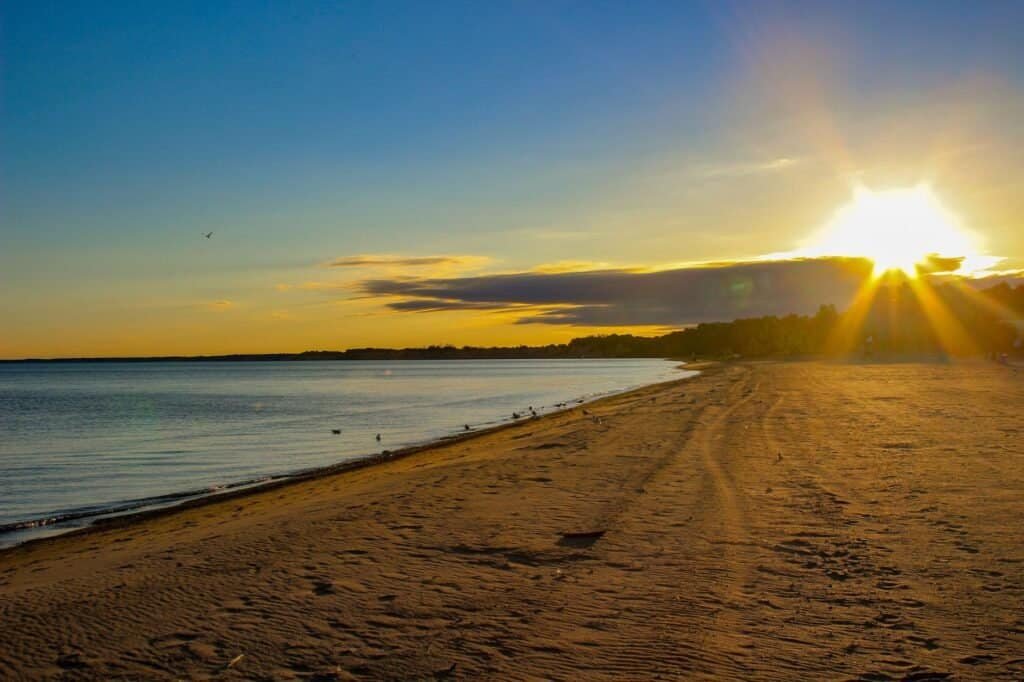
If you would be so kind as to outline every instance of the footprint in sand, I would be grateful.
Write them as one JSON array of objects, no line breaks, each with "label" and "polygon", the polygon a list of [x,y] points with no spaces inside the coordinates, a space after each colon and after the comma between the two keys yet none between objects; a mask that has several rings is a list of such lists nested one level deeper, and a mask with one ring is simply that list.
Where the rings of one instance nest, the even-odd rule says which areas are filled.
[{"label": "footprint in sand", "polygon": [[337,593],[333,582],[326,580],[318,580],[313,582],[313,593],[319,596],[323,596]]}]

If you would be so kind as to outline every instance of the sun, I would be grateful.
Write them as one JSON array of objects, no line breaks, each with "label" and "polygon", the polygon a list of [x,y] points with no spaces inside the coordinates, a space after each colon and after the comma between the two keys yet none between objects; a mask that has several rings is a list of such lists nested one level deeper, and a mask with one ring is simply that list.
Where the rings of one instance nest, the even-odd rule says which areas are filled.
[{"label": "sun", "polygon": [[878,191],[856,188],[852,201],[838,209],[830,221],[803,251],[805,255],[865,257],[873,262],[876,277],[894,271],[916,278],[922,264],[934,257],[962,259],[960,268],[979,259],[979,252],[973,235],[961,227],[956,217],[944,208],[926,184],[913,187]]}]

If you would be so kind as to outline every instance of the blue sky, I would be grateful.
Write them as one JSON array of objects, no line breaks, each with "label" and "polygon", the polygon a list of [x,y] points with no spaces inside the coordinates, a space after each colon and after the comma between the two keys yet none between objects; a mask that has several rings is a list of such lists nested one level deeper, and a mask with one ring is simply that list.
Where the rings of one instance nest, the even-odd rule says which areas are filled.
[{"label": "blue sky", "polygon": [[[354,334],[342,304],[302,326],[300,308],[327,304],[322,294],[280,295],[329,276],[318,264],[356,254],[462,254],[488,259],[492,270],[525,270],[553,262],[576,261],[600,267],[739,259],[790,249],[845,198],[851,172],[886,183],[915,180],[940,141],[943,154],[991,150],[939,178],[954,206],[979,223],[995,253],[1020,259],[1024,246],[1013,232],[1021,204],[1007,205],[1022,163],[1019,153],[1024,7],[1021,3],[454,3],[87,3],[5,2],[1,10],[0,268],[4,271],[0,312],[19,338],[0,354],[22,354],[59,328],[88,354],[99,340],[148,314],[154,340],[180,329],[207,333],[188,349],[222,348],[240,333],[262,334],[277,350],[375,341],[372,334]],[[466,318],[437,316],[407,324],[409,343],[444,341],[466,331]],[[217,301],[231,301],[233,320],[204,314]],[[818,132],[842,140],[844,161]],[[531,341],[551,338],[549,326],[537,326]],[[84,311],[103,324],[89,333]],[[397,326],[381,342],[404,339]],[[272,322],[292,320],[292,335]]]}]

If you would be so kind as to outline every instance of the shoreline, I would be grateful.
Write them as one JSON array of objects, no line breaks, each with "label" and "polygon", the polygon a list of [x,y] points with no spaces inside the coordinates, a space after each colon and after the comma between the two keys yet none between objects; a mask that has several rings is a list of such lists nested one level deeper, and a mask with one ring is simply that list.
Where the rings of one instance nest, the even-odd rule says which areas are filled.
[{"label": "shoreline", "polygon": [[0,678],[7,679],[550,679],[917,679],[1021,679],[1024,675],[1024,618],[1017,607],[1024,596],[1024,553],[1018,529],[1024,491],[1018,406],[1024,398],[1022,376],[995,365],[791,363],[725,363],[695,377],[647,386],[578,407],[346,471],[32,543],[0,553]]},{"label": "shoreline", "polygon": [[326,351],[289,354],[283,353],[244,355],[228,355],[89,357],[17,358],[0,358],[0,364],[79,364],[102,363],[168,363],[191,362],[202,363],[213,362],[424,362],[490,361],[501,360],[535,361],[542,360],[579,360],[656,359],[675,360],[662,354],[638,355],[538,355],[492,354],[470,355],[463,357],[446,357],[425,355],[420,357],[379,357],[345,356],[346,351]]},{"label": "shoreline", "polygon": [[[575,397],[560,401],[567,406],[540,413],[538,417],[508,421],[501,419],[499,423],[465,432],[457,432],[391,450],[364,455],[327,465],[268,477],[261,480],[224,484],[219,489],[206,492],[169,493],[146,500],[129,500],[119,503],[124,511],[111,510],[75,516],[72,509],[69,518],[47,523],[45,519],[14,522],[0,529],[0,543],[7,536],[38,531],[41,535],[7,545],[0,544],[0,558],[9,552],[32,545],[55,541],[65,537],[87,534],[93,531],[126,526],[177,512],[274,490],[281,487],[379,465],[450,444],[467,441],[502,430],[524,425],[609,399],[658,386],[696,378],[717,363],[709,362],[697,362],[690,366],[679,364],[676,370],[695,373],[687,376],[600,394],[591,398]],[[87,523],[58,531],[58,526],[82,519],[91,519]],[[173,498],[170,502],[162,504],[159,500]],[[18,528],[19,524],[33,524]],[[48,534],[47,529],[57,531]]]}]

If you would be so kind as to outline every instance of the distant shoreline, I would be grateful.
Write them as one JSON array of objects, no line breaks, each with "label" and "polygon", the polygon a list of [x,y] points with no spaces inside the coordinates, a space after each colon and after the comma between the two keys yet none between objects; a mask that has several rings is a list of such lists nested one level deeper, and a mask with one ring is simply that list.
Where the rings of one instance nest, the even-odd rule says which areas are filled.
[{"label": "distant shoreline", "polygon": [[539,353],[535,354],[504,354],[497,352],[492,354],[434,355],[427,353],[418,356],[415,352],[396,350],[373,354],[353,353],[349,351],[318,351],[288,354],[216,355],[185,356],[112,357],[80,358],[42,358],[0,359],[0,364],[21,364],[36,363],[43,364],[66,363],[134,363],[165,362],[266,362],[289,361],[315,362],[328,361],[354,361],[423,360],[431,361],[450,360],[536,360],[599,359],[657,359],[676,360],[661,354],[637,355],[560,355]]}]

